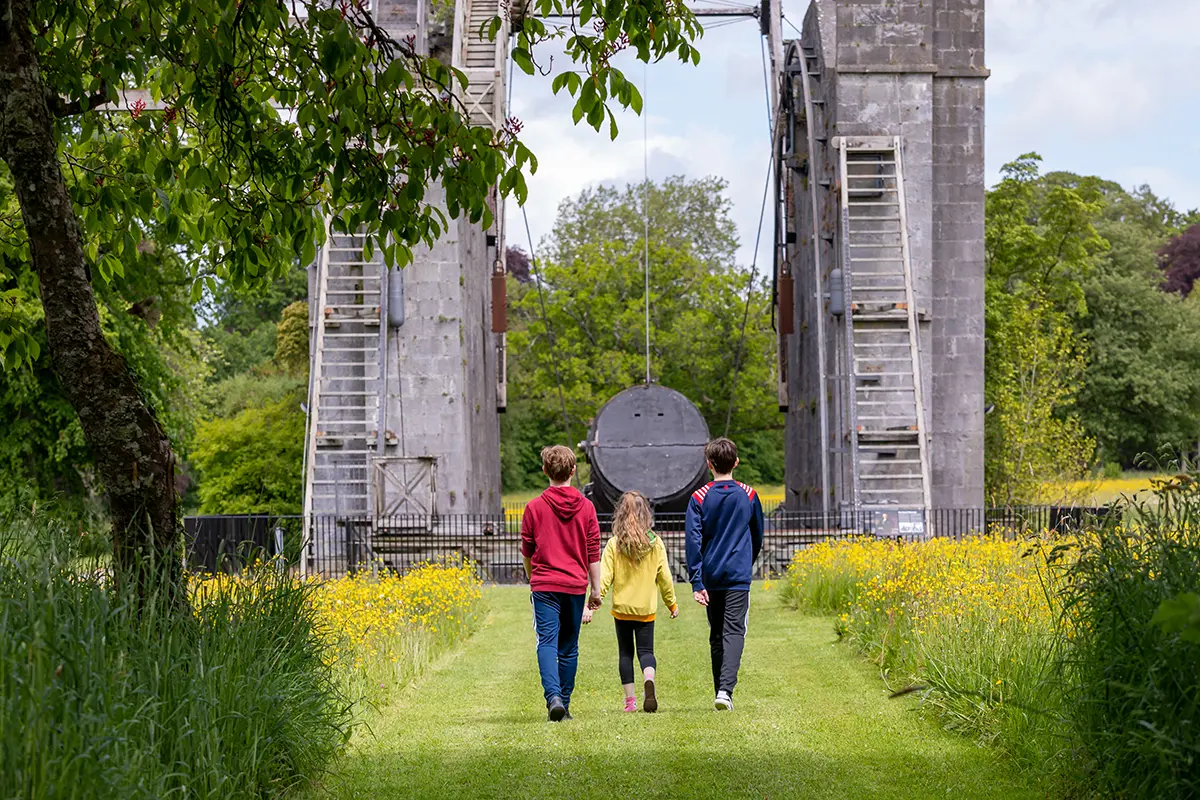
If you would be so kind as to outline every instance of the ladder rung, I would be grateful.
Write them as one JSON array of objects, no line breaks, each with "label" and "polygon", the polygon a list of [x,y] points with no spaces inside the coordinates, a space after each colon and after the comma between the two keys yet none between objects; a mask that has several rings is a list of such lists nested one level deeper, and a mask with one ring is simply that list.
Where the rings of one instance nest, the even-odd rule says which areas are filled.
[{"label": "ladder rung", "polygon": [[[886,387],[880,386],[856,386],[854,391],[867,392],[912,392],[916,388],[913,386],[890,386]],[[859,378],[864,376],[855,376]]]},{"label": "ladder rung", "polygon": [[[330,391],[322,390],[319,393],[319,397],[341,396],[348,397],[357,397],[368,398],[377,397],[377,394],[373,392]],[[346,406],[340,406],[344,408]]]},{"label": "ladder rung", "polygon": [[863,220],[867,221],[880,222],[886,221],[891,222],[896,222],[900,221],[900,217],[898,215],[894,216],[881,216],[859,215],[849,215],[849,219],[853,221]]},{"label": "ladder rung", "polygon": [[918,492],[919,490],[911,488],[898,489],[892,488],[893,489],[883,488],[873,488],[868,491],[877,494],[909,494]]},{"label": "ladder rung", "polygon": [[[894,201],[883,201],[879,202],[871,201],[859,201],[851,200],[848,205],[850,209],[861,207],[895,207],[899,204]],[[868,192],[874,190],[854,190],[861,192]]]},{"label": "ladder rung", "polygon": [[[884,480],[895,481],[922,480],[923,476],[919,473],[913,474],[884,474],[864,473],[859,476],[861,480],[884,481]],[[877,491],[875,488],[870,491]]]},{"label": "ladder rung", "polygon": [[[329,353],[364,352],[372,352],[376,351],[380,348],[377,346],[375,347],[325,347],[322,352]],[[342,363],[335,363],[334,366],[342,366]]]}]

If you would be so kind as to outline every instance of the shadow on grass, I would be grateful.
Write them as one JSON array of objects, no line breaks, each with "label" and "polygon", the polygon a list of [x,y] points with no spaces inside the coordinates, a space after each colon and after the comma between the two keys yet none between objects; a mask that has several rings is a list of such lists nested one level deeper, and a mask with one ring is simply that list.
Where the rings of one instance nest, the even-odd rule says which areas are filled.
[{"label": "shadow on grass", "polygon": [[652,747],[635,747],[603,736],[596,742],[582,726],[559,737],[556,730],[528,738],[538,740],[523,746],[470,744],[459,747],[413,741],[404,753],[364,754],[347,762],[335,796],[455,799],[459,798],[586,799],[595,798],[871,798],[1020,798],[1041,796],[1016,784],[997,785],[998,774],[979,775],[979,757],[962,751],[930,754],[899,745],[887,752],[846,748],[836,757],[807,748],[802,741],[783,742],[764,748],[736,739],[698,741],[693,737],[675,735],[669,715],[660,715],[664,724]]}]

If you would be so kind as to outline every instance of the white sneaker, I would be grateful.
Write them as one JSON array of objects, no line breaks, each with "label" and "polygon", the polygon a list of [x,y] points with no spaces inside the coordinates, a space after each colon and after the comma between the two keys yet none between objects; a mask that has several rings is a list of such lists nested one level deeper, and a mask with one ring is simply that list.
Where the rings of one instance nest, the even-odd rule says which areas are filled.
[{"label": "white sneaker", "polygon": [[729,711],[733,710],[733,704],[730,695],[724,691],[719,691],[716,696],[714,702],[714,709],[720,711]]}]

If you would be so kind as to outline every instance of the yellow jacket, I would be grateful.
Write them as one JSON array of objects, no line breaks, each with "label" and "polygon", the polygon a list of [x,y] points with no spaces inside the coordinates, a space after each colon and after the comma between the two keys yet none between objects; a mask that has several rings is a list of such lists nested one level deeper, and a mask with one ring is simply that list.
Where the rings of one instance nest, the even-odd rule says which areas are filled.
[{"label": "yellow jacket", "polygon": [[665,604],[673,611],[676,606],[674,583],[668,566],[666,549],[661,539],[652,532],[648,532],[652,547],[638,562],[619,552],[615,537],[609,540],[602,554],[601,596],[606,596],[612,590],[612,615],[618,619],[638,621],[654,621],[659,591]]}]

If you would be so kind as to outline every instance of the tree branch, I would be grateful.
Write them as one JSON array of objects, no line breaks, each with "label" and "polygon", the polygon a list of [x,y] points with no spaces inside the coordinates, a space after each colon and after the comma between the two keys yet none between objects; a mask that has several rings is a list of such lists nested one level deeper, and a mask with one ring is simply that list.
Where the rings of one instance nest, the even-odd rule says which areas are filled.
[{"label": "tree branch", "polygon": [[56,117],[61,118],[80,114],[109,102],[109,86],[105,79],[98,90],[83,98],[70,101],[48,92],[47,102],[51,112]]}]

